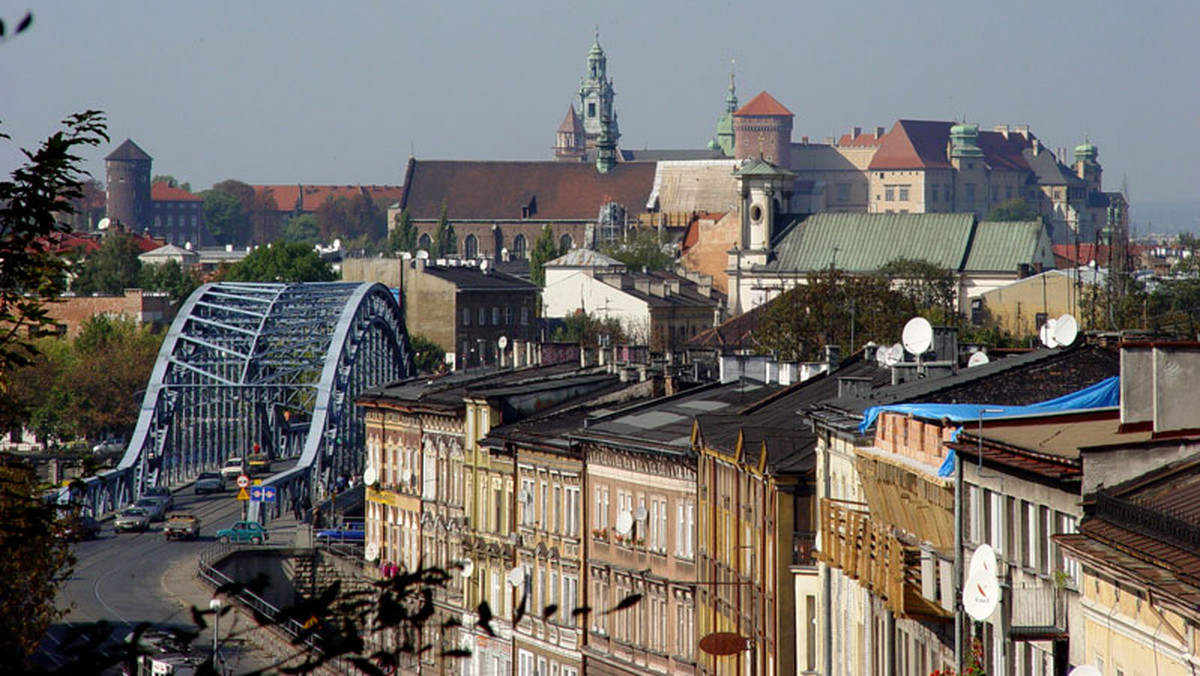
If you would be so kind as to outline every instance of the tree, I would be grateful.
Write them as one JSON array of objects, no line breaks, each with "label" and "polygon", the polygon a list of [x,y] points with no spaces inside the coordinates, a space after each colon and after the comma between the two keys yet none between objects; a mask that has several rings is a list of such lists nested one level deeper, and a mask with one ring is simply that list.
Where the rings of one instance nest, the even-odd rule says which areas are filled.
[{"label": "tree", "polygon": [[72,573],[75,561],[70,545],[62,535],[55,504],[45,500],[34,468],[26,461],[6,454],[0,457],[0,550],[5,552],[5,575],[0,576],[0,663],[15,671],[24,671],[29,659],[53,622],[64,615],[67,609],[55,604],[59,590]]},{"label": "tree", "polygon": [[142,265],[139,277],[139,288],[152,291],[168,293],[172,300],[180,301],[186,299],[197,288],[203,283],[198,271],[194,268],[184,271],[179,262],[172,260],[161,264]]},{"label": "tree", "polygon": [[246,258],[227,269],[222,276],[223,281],[236,282],[320,282],[337,280],[337,276],[329,264],[320,258],[317,252],[310,247],[302,244],[285,242],[278,242],[254,250]]},{"label": "tree", "polygon": [[433,240],[433,245],[434,251],[430,252],[436,257],[440,257],[456,253],[457,251],[457,240],[453,225],[449,221],[447,215],[447,208],[444,203],[436,227]]},{"label": "tree", "polygon": [[416,367],[420,373],[436,373],[445,369],[445,350],[441,347],[423,335],[414,333],[410,335],[411,348],[414,354]]},{"label": "tree", "polygon": [[1022,198],[1017,197],[1008,200],[991,209],[984,220],[988,221],[1041,221],[1041,215]]},{"label": "tree", "polygon": [[140,326],[131,318],[97,315],[84,322],[80,335],[74,341],[74,358],[64,374],[64,387],[69,388],[70,394],[65,417],[70,421],[76,435],[91,440],[113,436],[126,437],[133,433],[141,402],[136,396],[149,380],[163,336],[152,333],[148,327]]},{"label": "tree", "polygon": [[172,175],[155,175],[151,180],[151,184],[158,183],[166,183],[174,187],[176,187],[188,192],[191,192],[191,184],[188,182],[180,182]]},{"label": "tree", "polygon": [[318,226],[326,242],[337,238],[348,241],[366,237],[373,241],[383,241],[387,234],[386,214],[374,200],[362,193],[349,198],[341,197],[327,199],[316,211]]},{"label": "tree", "polygon": [[392,253],[414,253],[417,247],[418,235],[417,229],[414,225],[409,211],[406,207],[395,217],[395,221],[388,238],[388,251]]},{"label": "tree", "polygon": [[242,211],[241,201],[237,197],[215,189],[210,189],[200,193],[203,199],[203,208],[206,227],[218,243],[225,244],[234,244],[243,241],[242,233],[245,228],[245,217]]},{"label": "tree", "polygon": [[309,212],[290,218],[281,230],[280,237],[283,241],[305,244],[312,246],[322,242],[317,216]]},{"label": "tree", "polygon": [[561,342],[577,343],[584,347],[594,347],[624,343],[628,341],[628,337],[619,321],[612,317],[602,319],[588,314],[581,310],[564,318],[564,325],[556,329],[552,337],[552,341]]},{"label": "tree", "polygon": [[138,286],[142,265],[138,257],[142,253],[132,236],[124,232],[114,231],[105,235],[101,248],[85,258],[76,267],[76,277],[71,285],[72,290],[79,295],[105,294],[116,295],[123,293],[126,288],[134,288]]},{"label": "tree", "polygon": [[550,226],[546,225],[539,236],[534,242],[529,254],[530,266],[530,276],[532,281],[540,286],[545,287],[545,264],[558,256],[558,247]]},{"label": "tree", "polygon": [[[67,262],[52,247],[53,237],[69,230],[68,218],[73,212],[72,203],[82,198],[86,173],[79,168],[82,160],[77,153],[82,146],[95,146],[108,141],[103,113],[87,110],[63,120],[64,129],[47,138],[36,151],[21,150],[27,160],[8,179],[0,182],[0,372],[29,361],[34,353],[28,336],[46,328],[50,323],[45,306],[63,291]],[[8,135],[0,133],[0,139],[9,139]]]},{"label": "tree", "polygon": [[39,339],[36,344],[37,353],[31,362],[11,369],[0,375],[0,430],[28,428],[40,441],[51,443],[73,439],[77,433],[67,415],[71,395],[70,384],[67,375],[72,367],[75,354],[70,341],[47,337]]},{"label": "tree", "polygon": [[[231,178],[213,185],[211,189],[200,194],[205,198],[205,223],[220,243],[237,245],[262,244],[269,243],[277,238],[281,227],[277,208],[272,191],[268,189],[260,193],[246,183]],[[229,198],[236,199],[238,207],[235,211]],[[217,198],[214,193],[226,196]],[[212,200],[212,211],[210,214],[210,200]]]},{"label": "tree", "polygon": [[957,291],[956,277],[952,271],[926,260],[898,258],[886,263],[877,273],[889,282],[890,288],[899,292],[907,300],[907,307],[903,308],[915,314],[935,310],[946,319],[953,317]]},{"label": "tree", "polygon": [[663,241],[656,229],[649,228],[639,230],[618,245],[605,248],[604,253],[622,262],[632,270],[643,270],[658,271],[670,269],[674,263],[674,258],[663,248]]}]

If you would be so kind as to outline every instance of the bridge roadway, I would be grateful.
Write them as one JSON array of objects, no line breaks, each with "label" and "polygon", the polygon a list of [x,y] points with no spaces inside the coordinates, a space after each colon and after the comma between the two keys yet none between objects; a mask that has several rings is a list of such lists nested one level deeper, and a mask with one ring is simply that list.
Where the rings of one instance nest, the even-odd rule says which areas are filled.
[{"label": "bridge roadway", "polygon": [[[114,626],[112,636],[120,640],[141,622],[158,627],[194,628],[190,609],[208,610],[211,592],[196,576],[200,551],[216,542],[214,532],[241,518],[243,503],[236,499],[236,489],[213,495],[197,496],[189,485],[175,492],[173,511],[194,513],[201,518],[201,537],[195,541],[167,541],[162,532],[162,523],[153,524],[148,532],[115,534],[109,521],[98,539],[76,544],[77,563],[74,574],[61,591],[57,606],[68,609],[67,615],[52,627],[42,645],[41,664],[59,668],[66,659],[59,648],[73,625],[106,621]],[[269,657],[229,638],[250,627],[240,618],[231,626],[226,618],[219,626],[223,642],[230,641],[222,651],[236,674],[272,665]],[[268,525],[271,543],[291,543],[298,547],[311,547],[311,531],[308,525],[296,521],[289,509]],[[194,651],[207,655],[212,645],[211,616],[206,618],[210,625],[193,643]]]}]

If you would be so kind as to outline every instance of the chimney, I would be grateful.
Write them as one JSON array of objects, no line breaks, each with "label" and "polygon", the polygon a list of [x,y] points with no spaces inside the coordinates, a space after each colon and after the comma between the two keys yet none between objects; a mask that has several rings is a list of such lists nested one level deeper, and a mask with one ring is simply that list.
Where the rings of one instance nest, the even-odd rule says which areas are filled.
[{"label": "chimney", "polygon": [[801,140],[802,145],[808,145],[809,143],[809,137],[807,136],[803,136],[802,135]]},{"label": "chimney", "polygon": [[1035,157],[1040,155],[1041,149],[1041,145],[1038,139],[1034,138],[1032,141],[1032,153]]},{"label": "chimney", "polygon": [[865,398],[871,389],[871,383],[872,379],[869,377],[847,377],[838,378],[838,398],[852,396],[860,398]]},{"label": "chimney", "polygon": [[851,138],[852,140],[856,139],[861,135],[862,131],[861,127],[852,127]]},{"label": "chimney", "polygon": [[1015,125],[1014,129],[1015,133],[1020,135],[1028,141],[1030,137],[1028,125]]},{"label": "chimney", "polygon": [[824,348],[825,360],[828,365],[829,372],[836,370],[840,362],[840,346],[836,345],[826,345]]},{"label": "chimney", "polygon": [[1009,138],[1009,134],[1010,130],[1008,124],[998,125],[994,126],[994,131],[1000,133],[1006,140]]}]

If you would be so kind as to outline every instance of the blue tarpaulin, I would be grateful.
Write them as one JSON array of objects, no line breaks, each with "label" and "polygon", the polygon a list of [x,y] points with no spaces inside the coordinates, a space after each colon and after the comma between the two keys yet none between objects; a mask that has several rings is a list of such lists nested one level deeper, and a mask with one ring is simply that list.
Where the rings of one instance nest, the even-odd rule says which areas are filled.
[{"label": "blue tarpaulin", "polygon": [[901,404],[871,407],[865,411],[863,420],[858,427],[859,434],[865,434],[883,411],[898,412],[934,419],[946,418],[954,422],[976,421],[981,419],[1009,417],[1053,412],[1110,407],[1119,405],[1119,380],[1117,376],[1113,376],[1082,390],[1039,403],[1021,406],[1002,406],[987,404],[955,404],[933,403]]}]

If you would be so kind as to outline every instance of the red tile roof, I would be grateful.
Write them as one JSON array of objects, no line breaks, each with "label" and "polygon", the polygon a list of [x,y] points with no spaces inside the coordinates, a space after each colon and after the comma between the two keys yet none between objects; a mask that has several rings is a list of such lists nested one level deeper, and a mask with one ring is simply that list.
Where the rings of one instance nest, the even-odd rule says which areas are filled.
[{"label": "red tile roof", "polygon": [[794,114],[768,93],[766,91],[762,91],[742,107],[732,114],[735,116],[781,116],[794,117]]},{"label": "red tile roof", "polygon": [[[1056,266],[1060,268],[1087,265],[1094,261],[1099,264],[1107,264],[1111,247],[1109,245],[1081,242],[1077,245],[1073,244],[1053,244],[1053,251],[1055,258]],[[1144,245],[1130,244],[1127,251],[1130,256],[1140,256],[1148,247]]]},{"label": "red tile roof", "polygon": [[564,119],[557,131],[561,133],[579,133],[583,131],[582,123],[579,120],[573,105],[569,105],[568,110]]},{"label": "red tile roof", "polygon": [[856,136],[849,134],[842,135],[838,140],[837,145],[840,147],[872,147],[881,145],[889,134],[885,133],[878,137],[872,132],[860,133]]},{"label": "red tile roof", "polygon": [[434,220],[439,217],[444,203],[449,217],[455,220],[494,220],[523,218],[522,209],[534,204],[536,211],[525,216],[533,220],[596,220],[601,205],[611,202],[623,204],[630,216],[644,212],[652,189],[657,165],[652,162],[620,163],[606,173],[600,173],[592,164],[578,163],[518,161],[419,161],[413,158],[409,164],[402,205],[408,209],[414,219]]},{"label": "red tile roof", "polygon": [[[104,233],[86,233],[70,232],[58,234],[54,238],[55,243],[51,248],[57,252],[80,251],[84,253],[91,253],[101,248]],[[127,233],[141,252],[144,253],[158,249],[166,244],[165,240],[153,238],[145,234]]]},{"label": "red tile roof", "polygon": [[152,185],[151,197],[153,201],[175,201],[202,202],[203,198],[180,188],[173,186],[166,182],[157,182]]},{"label": "red tile roof", "polygon": [[278,211],[285,212],[293,212],[297,211],[312,212],[320,208],[327,200],[342,197],[349,198],[361,195],[365,195],[386,206],[402,201],[403,188],[399,186],[369,185],[352,185],[338,186],[330,185],[316,186],[284,184],[280,185],[258,185],[252,186],[258,194],[268,193],[275,203]]},{"label": "red tile roof", "polygon": [[[898,120],[890,132],[884,135],[882,144],[869,165],[869,170],[934,169],[946,169],[952,167],[947,151],[950,138],[950,130],[955,122],[919,120]],[[1007,139],[1001,132],[979,131],[976,144],[983,151],[985,162],[993,169],[1032,172],[1031,168],[1021,152],[1031,144],[1023,135],[1010,133]]]}]

